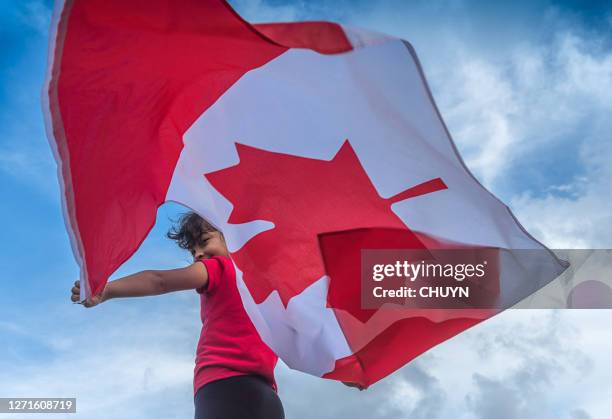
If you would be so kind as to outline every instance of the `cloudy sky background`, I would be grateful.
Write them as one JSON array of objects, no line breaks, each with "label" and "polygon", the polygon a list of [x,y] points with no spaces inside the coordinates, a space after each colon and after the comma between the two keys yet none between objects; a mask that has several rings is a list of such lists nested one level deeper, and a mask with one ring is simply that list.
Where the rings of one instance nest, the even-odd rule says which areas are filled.
[{"label": "cloudy sky background", "polygon": [[[250,21],[331,20],[387,33],[409,40],[415,47],[443,117],[469,167],[482,182],[512,208],[518,218],[534,236],[552,248],[612,248],[612,140],[612,9],[603,3],[531,1],[518,2],[416,1],[320,1],[298,2],[235,0],[230,3]],[[51,3],[46,1],[0,0],[0,174],[1,216],[0,261],[0,397],[77,397],[80,418],[184,418],[193,416],[192,381],[194,352],[200,330],[198,296],[193,292],[130,300],[116,300],[90,310],[69,303],[69,289],[78,275],[63,222],[54,160],[44,133],[40,97],[45,71]],[[287,418],[548,418],[577,419],[608,418],[612,405],[609,395],[612,359],[610,353],[612,312],[607,310],[557,311],[508,311],[431,350],[401,370],[363,392],[293,371],[279,362],[277,379]],[[162,235],[182,208],[172,204],[159,209],[158,223],[139,251],[114,277],[141,269],[170,268],[186,264],[190,260]]]}]

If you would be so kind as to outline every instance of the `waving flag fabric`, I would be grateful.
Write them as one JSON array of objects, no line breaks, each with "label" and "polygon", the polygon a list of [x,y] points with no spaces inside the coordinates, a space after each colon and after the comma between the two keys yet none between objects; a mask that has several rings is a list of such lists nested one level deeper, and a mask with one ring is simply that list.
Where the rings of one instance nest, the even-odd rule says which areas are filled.
[{"label": "waving flag fabric", "polygon": [[[155,222],[156,209],[165,202],[176,201],[200,213],[223,231],[237,269],[237,281],[245,308],[264,341],[292,368],[323,377],[371,385],[435,345],[498,312],[557,276],[566,267],[523,229],[509,210],[472,176],[460,158],[432,98],[413,48],[403,40],[327,22],[250,25],[239,17],[226,2],[215,0],[145,1],[75,0],[56,4],[47,86],[44,93],[50,143],[56,152],[66,220],[76,258],[81,265],[83,297],[101,292],[109,276],[136,251]],[[538,258],[525,265],[515,257],[502,258],[500,269],[501,303],[496,310],[427,311],[419,310],[362,310],[359,303],[358,255],[361,248],[476,246],[499,249],[539,249]],[[537,269],[537,275],[511,275],[516,268]]]}]

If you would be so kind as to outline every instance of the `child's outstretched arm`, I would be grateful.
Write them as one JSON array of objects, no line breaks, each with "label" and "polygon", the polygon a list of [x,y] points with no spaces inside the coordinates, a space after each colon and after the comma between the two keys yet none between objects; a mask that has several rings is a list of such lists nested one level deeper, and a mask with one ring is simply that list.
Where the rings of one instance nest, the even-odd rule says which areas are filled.
[{"label": "child's outstretched arm", "polygon": [[[194,289],[207,286],[208,280],[208,273],[203,263],[197,262],[185,268],[166,270],[148,270],[139,272],[107,283],[103,291],[100,295],[88,298],[82,303],[86,307],[92,307],[113,298],[134,297],[158,295],[176,291]],[[71,301],[78,302],[80,298],[80,284],[77,280],[72,290]]]}]

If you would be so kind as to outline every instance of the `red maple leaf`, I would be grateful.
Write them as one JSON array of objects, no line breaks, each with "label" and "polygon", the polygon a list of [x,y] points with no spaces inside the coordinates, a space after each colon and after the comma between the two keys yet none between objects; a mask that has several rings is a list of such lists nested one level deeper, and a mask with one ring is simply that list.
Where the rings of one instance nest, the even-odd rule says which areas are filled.
[{"label": "red maple leaf", "polygon": [[255,235],[241,248],[231,255],[243,274],[243,278],[256,303],[264,301],[272,291],[277,290],[285,307],[290,299],[326,274],[319,246],[318,235],[322,233],[363,228],[388,228],[405,229],[407,234],[412,234],[408,228],[390,208],[393,203],[412,197],[444,189],[446,185],[439,177],[410,188],[390,198],[383,198],[379,195],[347,139],[331,161],[308,158],[268,151],[236,143],[236,147],[240,161],[237,165],[204,175],[209,182],[227,199],[235,205],[227,222],[237,224],[266,219],[274,224],[274,228]]}]

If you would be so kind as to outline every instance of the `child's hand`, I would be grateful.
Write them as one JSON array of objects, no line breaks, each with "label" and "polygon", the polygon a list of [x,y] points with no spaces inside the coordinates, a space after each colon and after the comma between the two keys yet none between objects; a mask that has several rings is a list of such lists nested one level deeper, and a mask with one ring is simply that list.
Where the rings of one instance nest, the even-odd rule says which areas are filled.
[{"label": "child's hand", "polygon": [[[92,297],[88,297],[82,304],[87,308],[93,307],[99,304],[105,300],[103,297],[105,292],[100,293],[102,294]],[[72,289],[71,301],[78,302],[80,299],[80,281],[75,281],[75,285]]]},{"label": "child's hand", "polygon": [[341,382],[347,386],[352,387],[359,388],[360,391],[365,390],[363,389],[367,389],[359,384],[350,382],[345,382],[343,381]]}]

